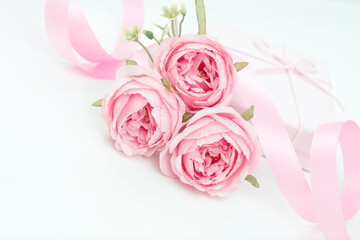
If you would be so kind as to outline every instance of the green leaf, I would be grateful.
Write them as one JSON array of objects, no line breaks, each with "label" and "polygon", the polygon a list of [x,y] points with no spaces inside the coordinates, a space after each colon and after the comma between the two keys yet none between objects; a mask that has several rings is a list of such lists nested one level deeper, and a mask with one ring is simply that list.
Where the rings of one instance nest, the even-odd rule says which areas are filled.
[{"label": "green leaf", "polygon": [[130,59],[126,59],[126,65],[137,65],[139,64],[135,61]]},{"label": "green leaf", "polygon": [[204,0],[195,0],[196,9],[198,25],[198,34],[206,34],[206,16],[205,9]]},{"label": "green leaf", "polygon": [[171,84],[168,80],[162,79],[161,80],[164,86],[168,88],[172,93],[179,93],[173,90],[175,89],[173,89]]},{"label": "green leaf", "polygon": [[248,121],[253,118],[254,114],[254,105],[251,106],[251,107],[246,110],[246,111],[241,114],[242,117],[247,121]]},{"label": "green leaf", "polygon": [[163,30],[162,36],[161,39],[162,39],[167,35],[168,35],[170,31],[170,27],[167,25],[166,25]]},{"label": "green leaf", "polygon": [[168,26],[168,24],[167,24],[163,27],[158,24],[152,24],[162,30],[162,37],[158,40],[161,42],[162,42],[164,37],[166,36],[164,35],[169,35],[167,36],[171,37],[169,33],[170,29]]},{"label": "green leaf", "polygon": [[91,105],[92,106],[97,107],[101,107],[102,105],[103,99],[100,99],[98,100]]},{"label": "green leaf", "polygon": [[164,26],[163,28],[161,25],[153,23],[155,24],[152,24],[162,30],[164,30]]},{"label": "green leaf", "polygon": [[245,179],[247,181],[250,183],[251,183],[251,185],[257,188],[261,187],[260,186],[256,178],[257,177],[255,177],[252,175],[247,175]]},{"label": "green leaf", "polygon": [[145,36],[149,38],[151,41],[154,37],[154,36],[153,32],[146,30],[143,31],[143,32]]},{"label": "green leaf", "polygon": [[195,113],[187,112],[186,111],[182,117],[182,123],[184,123],[188,121],[190,119],[195,115]]},{"label": "green leaf", "polygon": [[234,64],[234,65],[236,69],[237,73],[238,72],[240,71],[248,65],[248,62],[237,62],[235,63]]}]

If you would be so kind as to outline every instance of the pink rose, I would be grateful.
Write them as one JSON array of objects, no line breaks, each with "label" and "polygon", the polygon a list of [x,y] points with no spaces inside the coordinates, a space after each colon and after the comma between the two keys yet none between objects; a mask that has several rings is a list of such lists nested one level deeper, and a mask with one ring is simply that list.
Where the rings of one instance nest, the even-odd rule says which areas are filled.
[{"label": "pink rose", "polygon": [[106,95],[102,103],[102,114],[108,125],[111,137],[115,142],[115,147],[121,151],[128,155],[141,155],[150,156],[157,150],[162,150],[168,141],[178,132],[182,125],[182,119],[185,109],[185,105],[181,99],[175,94],[170,92],[161,82],[161,77],[157,72],[150,68],[135,66],[127,66],[120,69],[117,74],[117,81],[113,90]]},{"label": "pink rose", "polygon": [[192,109],[200,109],[214,106],[220,104],[226,105],[230,100],[237,77],[237,73],[233,64],[233,60],[231,56],[222,45],[205,35],[185,35],[178,38],[176,37],[166,40],[158,47],[154,51],[154,63],[156,68],[164,78],[171,82],[172,86],[176,90],[187,105]]},{"label": "pink rose", "polygon": [[210,108],[199,111],[189,120],[185,129],[175,137],[167,144],[165,149],[160,155],[160,168],[165,175],[173,177],[179,177],[182,182],[191,185],[201,191],[205,191],[212,195],[225,196],[231,194],[237,189],[244,178],[258,169],[261,157],[261,148],[255,132],[251,124],[246,121],[232,108],[223,106]]}]

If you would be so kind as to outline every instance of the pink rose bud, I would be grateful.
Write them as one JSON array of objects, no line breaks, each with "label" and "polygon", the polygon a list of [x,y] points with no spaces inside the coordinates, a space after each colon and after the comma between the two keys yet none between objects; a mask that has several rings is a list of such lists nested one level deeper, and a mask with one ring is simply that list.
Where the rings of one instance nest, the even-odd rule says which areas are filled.
[{"label": "pink rose bud", "polygon": [[181,99],[175,94],[170,92],[161,82],[161,77],[157,72],[150,68],[135,66],[127,66],[120,69],[117,74],[117,81],[113,90],[106,95],[102,103],[102,114],[108,125],[111,137],[115,142],[115,148],[130,156],[135,155],[141,155],[150,156],[157,150],[162,150],[168,141],[178,132],[182,125],[182,117],[185,111],[185,105]]},{"label": "pink rose bud", "polygon": [[222,106],[204,109],[198,112],[189,120],[185,129],[175,137],[167,144],[165,149],[160,155],[160,167],[163,173],[168,176],[180,178],[181,182],[188,184],[201,191],[207,192],[211,195],[225,196],[234,192],[247,175],[251,174],[259,168],[261,156],[261,148],[254,129],[251,124],[243,119],[235,110],[230,107]]},{"label": "pink rose bud", "polygon": [[220,104],[226,105],[230,100],[237,77],[237,73],[233,64],[233,60],[231,56],[222,45],[205,35],[184,35],[179,38],[175,37],[166,40],[153,51],[155,67],[165,79],[171,82],[174,89],[179,92],[180,96],[189,107],[194,110],[214,106]]}]

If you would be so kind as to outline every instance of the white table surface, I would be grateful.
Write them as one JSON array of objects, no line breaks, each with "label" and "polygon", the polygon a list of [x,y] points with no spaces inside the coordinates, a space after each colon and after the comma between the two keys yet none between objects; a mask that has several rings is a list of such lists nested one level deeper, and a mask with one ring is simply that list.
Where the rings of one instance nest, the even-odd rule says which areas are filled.
[{"label": "white table surface", "polygon": [[[223,239],[323,239],[318,226],[304,221],[290,208],[278,187],[265,159],[256,175],[261,185],[260,190],[243,183],[236,193],[227,198],[212,198],[161,174],[156,159],[129,158],[116,151],[109,139],[107,129],[98,109],[90,107],[91,103],[100,98],[111,88],[112,82],[95,79],[83,73],[57,55],[48,42],[44,27],[44,1],[0,0],[0,239]],[[360,0],[253,0],[249,1],[229,0],[206,0],[208,18],[213,18],[276,42],[283,43],[290,47],[328,62],[335,93],[347,108],[345,113],[335,106],[337,120],[352,119],[360,123],[360,69],[359,65],[360,43]],[[81,0],[82,4],[91,24],[103,45],[109,50],[115,45],[121,26],[121,4],[119,0]],[[145,0],[147,27],[153,29],[149,23],[165,21],[158,16],[161,5],[177,1]],[[196,32],[195,14],[192,0],[187,0],[188,16],[185,22],[186,32]],[[360,239],[360,214],[346,223],[353,239]]]}]

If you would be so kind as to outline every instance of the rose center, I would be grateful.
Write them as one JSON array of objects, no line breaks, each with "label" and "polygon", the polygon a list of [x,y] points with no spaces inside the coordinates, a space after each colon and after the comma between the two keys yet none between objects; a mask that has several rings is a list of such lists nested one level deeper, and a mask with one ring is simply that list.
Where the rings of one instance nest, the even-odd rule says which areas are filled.
[{"label": "rose center", "polygon": [[149,123],[150,122],[149,113],[149,109],[147,108],[143,109],[145,110],[144,117],[143,115],[142,121],[145,123]]},{"label": "rose center", "polygon": [[198,74],[197,76],[208,82],[210,81],[210,79],[208,75],[204,70],[205,66],[205,64],[203,62],[199,65],[198,70]]},{"label": "rose center", "polygon": [[224,138],[220,139],[220,140],[206,144],[203,144],[192,151],[188,152],[181,157],[183,161],[182,166],[184,170],[188,177],[200,184],[208,185],[211,184],[216,184],[224,180],[228,176],[232,173],[236,166],[236,160],[238,156],[237,150],[226,140]]},{"label": "rose center", "polygon": [[126,139],[130,142],[137,142],[146,145],[149,140],[154,133],[156,129],[156,125],[154,120],[151,114],[152,107],[148,104],[138,111],[133,113],[129,116],[124,124],[121,128],[121,132],[123,136],[126,136]]},{"label": "rose center", "polygon": [[191,52],[179,58],[177,62],[177,70],[179,78],[179,81],[176,86],[184,91],[199,95],[207,94],[217,88],[219,83],[218,74],[216,69],[216,65],[213,59],[207,55],[202,53],[195,52]]},{"label": "rose center", "polygon": [[220,154],[218,154],[215,156],[209,155],[211,154],[207,151],[205,155],[205,157],[207,157],[211,159],[211,164],[218,162],[221,158]]}]

